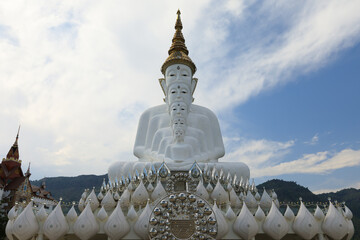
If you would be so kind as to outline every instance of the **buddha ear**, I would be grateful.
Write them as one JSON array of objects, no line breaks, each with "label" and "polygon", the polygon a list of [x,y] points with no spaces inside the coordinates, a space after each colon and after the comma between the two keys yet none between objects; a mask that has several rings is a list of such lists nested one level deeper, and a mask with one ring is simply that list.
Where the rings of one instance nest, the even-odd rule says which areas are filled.
[{"label": "buddha ear", "polygon": [[192,78],[191,85],[191,94],[193,95],[197,85],[198,79],[196,78]]},{"label": "buddha ear", "polygon": [[167,90],[165,78],[160,78],[159,81],[160,85],[165,96],[166,98],[166,94]]}]

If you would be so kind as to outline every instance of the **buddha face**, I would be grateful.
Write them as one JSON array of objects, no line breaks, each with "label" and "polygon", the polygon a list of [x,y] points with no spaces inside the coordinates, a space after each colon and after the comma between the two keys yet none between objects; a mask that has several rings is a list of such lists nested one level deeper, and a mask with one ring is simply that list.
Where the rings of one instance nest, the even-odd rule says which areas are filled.
[{"label": "buddha face", "polygon": [[189,107],[192,102],[192,96],[190,90],[190,89],[187,84],[181,83],[174,83],[168,87],[168,89],[166,99],[167,103],[171,106],[173,102],[183,102],[187,105],[188,105]]},{"label": "buddha face", "polygon": [[182,117],[176,117],[176,118],[172,120],[172,127],[171,125],[173,132],[173,138],[175,142],[180,142],[184,141],[184,139],[186,128],[186,119]]},{"label": "buddha face", "polygon": [[187,129],[186,128],[186,119],[183,117],[177,117],[173,119],[172,118],[171,125],[172,129],[179,128]]},{"label": "buddha face", "polygon": [[173,130],[173,134],[175,142],[183,142],[184,140],[185,133],[184,129],[180,128],[176,128]]},{"label": "buddha face", "polygon": [[175,119],[177,117],[181,117],[186,118],[188,114],[188,107],[185,102],[176,102],[172,103],[169,109],[169,112],[171,119]]},{"label": "buddha face", "polygon": [[186,84],[189,86],[191,86],[192,77],[191,70],[188,66],[181,64],[175,64],[170,66],[166,69],[165,74],[166,83],[167,87],[168,87],[175,82],[181,82]]}]

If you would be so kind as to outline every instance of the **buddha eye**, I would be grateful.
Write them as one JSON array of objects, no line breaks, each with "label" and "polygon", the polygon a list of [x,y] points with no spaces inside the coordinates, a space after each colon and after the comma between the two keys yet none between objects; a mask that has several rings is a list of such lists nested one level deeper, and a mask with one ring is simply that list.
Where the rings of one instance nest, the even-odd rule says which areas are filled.
[{"label": "buddha eye", "polygon": [[171,93],[174,94],[176,93],[176,90],[171,90]]},{"label": "buddha eye", "polygon": [[182,74],[182,76],[187,76],[187,74]]},{"label": "buddha eye", "polygon": [[172,73],[170,75],[171,77],[176,75]]},{"label": "buddha eye", "polygon": [[182,90],[182,93],[185,94],[188,92],[186,90]]}]

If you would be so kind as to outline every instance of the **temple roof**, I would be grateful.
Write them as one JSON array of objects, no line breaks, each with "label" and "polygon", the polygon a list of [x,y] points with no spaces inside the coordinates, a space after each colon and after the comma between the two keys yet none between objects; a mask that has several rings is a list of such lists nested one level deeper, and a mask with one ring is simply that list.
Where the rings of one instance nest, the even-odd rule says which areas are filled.
[{"label": "temple roof", "polygon": [[17,135],[14,143],[10,149],[6,157],[7,158],[4,158],[0,164],[0,187],[10,190],[13,189],[17,189],[22,182],[24,181],[25,177],[21,168],[21,160],[19,160],[18,140],[20,127],[19,127]]},{"label": "temple roof", "polygon": [[26,177],[22,176],[20,176],[14,179],[5,186],[5,190],[17,190],[21,184],[25,181]]},{"label": "temple roof", "polygon": [[168,57],[165,61],[161,68],[161,72],[165,75],[166,68],[171,65],[176,64],[183,64],[189,66],[191,69],[193,75],[196,71],[196,67],[195,65],[188,55],[189,52],[185,44],[185,40],[181,31],[183,27],[182,24],[180,16],[181,13],[179,9],[177,13],[177,18],[175,26],[175,30],[176,30],[172,40],[172,44],[168,52],[169,56]]},{"label": "temple roof", "polygon": [[14,161],[2,161],[0,165],[0,177],[5,179],[13,179],[17,177],[23,176],[23,173],[21,167],[21,163]]},{"label": "temple roof", "polygon": [[14,160],[19,161],[19,154],[18,145],[18,141],[20,126],[19,127],[18,132],[14,143],[13,145],[10,149],[6,157],[6,160]]},{"label": "temple roof", "polygon": [[33,196],[34,196],[50,200],[54,200],[55,199],[51,196],[51,192],[47,191],[46,188],[45,182],[43,182],[40,187],[35,185],[31,185]]}]

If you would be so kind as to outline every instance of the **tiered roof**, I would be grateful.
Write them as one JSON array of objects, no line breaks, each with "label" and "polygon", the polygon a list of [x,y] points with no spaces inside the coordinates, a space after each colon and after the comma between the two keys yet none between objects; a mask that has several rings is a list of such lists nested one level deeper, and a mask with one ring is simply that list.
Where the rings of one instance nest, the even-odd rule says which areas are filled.
[{"label": "tiered roof", "polygon": [[[18,143],[20,126],[17,135],[15,141],[5,158],[4,157],[0,165],[0,188],[5,191],[10,190],[14,190],[14,191],[18,190],[20,186],[24,183],[25,179],[31,177],[30,168],[30,163],[27,170],[24,174],[21,168],[21,161],[19,158],[19,152]],[[32,195],[37,197],[42,198],[49,200],[54,200],[49,191],[45,190],[45,182],[40,187],[29,184]]]},{"label": "tiered roof", "polygon": [[0,188],[2,188],[5,190],[14,190],[18,188],[23,182],[25,179],[25,177],[21,168],[21,161],[19,157],[18,141],[20,126],[17,134],[16,139],[5,158],[4,157],[0,165]]}]

